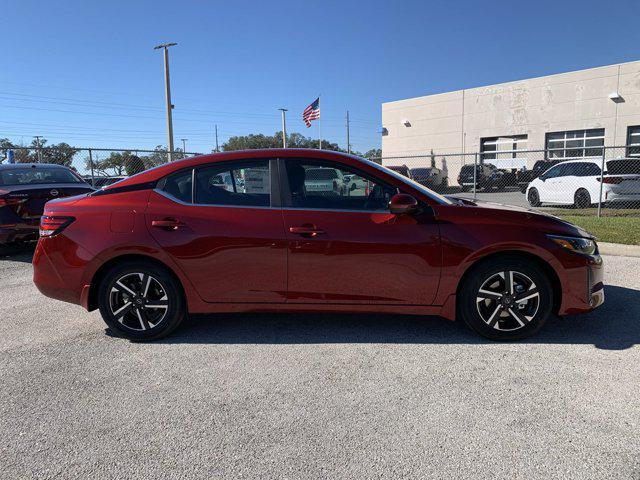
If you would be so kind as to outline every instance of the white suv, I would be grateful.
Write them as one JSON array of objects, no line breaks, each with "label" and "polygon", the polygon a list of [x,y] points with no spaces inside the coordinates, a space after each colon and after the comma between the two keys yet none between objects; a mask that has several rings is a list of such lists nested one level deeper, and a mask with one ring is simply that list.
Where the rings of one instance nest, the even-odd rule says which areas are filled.
[{"label": "white suv", "polygon": [[527,200],[531,206],[539,206],[544,203],[566,205],[574,205],[578,208],[585,208],[599,201],[601,182],[602,179],[602,197],[603,203],[626,201],[627,202],[640,202],[640,159],[632,158],[606,160],[604,177],[601,173],[601,159],[586,159],[565,161],[550,168],[528,185],[526,192]]}]

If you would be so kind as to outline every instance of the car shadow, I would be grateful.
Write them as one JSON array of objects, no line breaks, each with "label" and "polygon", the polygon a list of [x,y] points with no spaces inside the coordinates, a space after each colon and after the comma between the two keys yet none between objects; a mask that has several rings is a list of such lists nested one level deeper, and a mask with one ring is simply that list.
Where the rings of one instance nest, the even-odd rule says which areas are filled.
[{"label": "car shadow", "polygon": [[[178,331],[158,342],[169,344],[189,343],[200,344],[303,344],[328,343],[484,344],[492,342],[480,337],[458,322],[451,322],[441,318],[400,315],[330,314],[222,314],[194,316],[185,322]],[[587,314],[563,317],[552,317],[537,335],[520,343],[537,344],[592,344],[597,348],[611,350],[623,350],[640,343],[640,291],[616,286],[606,286],[606,302],[600,308]]]},{"label": "car shadow", "polygon": [[0,245],[0,261],[14,261],[27,263],[31,263],[37,242],[28,242],[30,243],[18,244]]}]

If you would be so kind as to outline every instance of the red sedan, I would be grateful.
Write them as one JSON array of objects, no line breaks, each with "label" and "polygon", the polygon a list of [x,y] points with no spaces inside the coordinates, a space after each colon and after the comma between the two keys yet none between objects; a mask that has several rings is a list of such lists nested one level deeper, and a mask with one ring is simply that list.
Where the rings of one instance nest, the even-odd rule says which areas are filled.
[{"label": "red sedan", "polygon": [[[515,340],[537,332],[551,313],[563,315],[590,311],[603,303],[603,267],[594,238],[585,231],[559,219],[524,209],[464,201],[439,195],[405,177],[368,160],[327,151],[286,149],[231,152],[190,158],[157,167],[90,194],[47,202],[34,259],[34,282],[44,295],[99,310],[108,326],[119,335],[136,340],[156,339],[172,332],[189,313],[232,312],[379,312],[441,316],[453,320],[458,317],[478,333],[495,340]],[[340,172],[322,177],[348,178],[349,186],[320,183],[314,177],[324,169]]]}]

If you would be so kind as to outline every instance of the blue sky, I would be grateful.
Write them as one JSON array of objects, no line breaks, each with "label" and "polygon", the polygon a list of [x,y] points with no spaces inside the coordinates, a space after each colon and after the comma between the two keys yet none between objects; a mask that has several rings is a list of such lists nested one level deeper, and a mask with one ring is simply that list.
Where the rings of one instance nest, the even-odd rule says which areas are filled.
[{"label": "blue sky", "polygon": [[0,70],[0,136],[29,144],[33,135],[43,135],[52,142],[65,141],[76,146],[148,148],[166,143],[161,52],[152,50],[155,44],[170,41],[180,44],[170,51],[176,145],[187,137],[187,151],[209,152],[213,145],[213,125],[218,124],[221,143],[232,134],[271,133],[281,128],[278,107],[288,107],[288,130],[316,137],[317,129],[304,127],[300,113],[318,94],[322,94],[323,137],[345,145],[344,116],[347,109],[352,113],[352,145],[360,152],[380,145],[380,102],[640,59],[639,2],[635,1],[483,1],[277,1],[78,1],[42,2],[9,0],[2,7],[2,66]]}]

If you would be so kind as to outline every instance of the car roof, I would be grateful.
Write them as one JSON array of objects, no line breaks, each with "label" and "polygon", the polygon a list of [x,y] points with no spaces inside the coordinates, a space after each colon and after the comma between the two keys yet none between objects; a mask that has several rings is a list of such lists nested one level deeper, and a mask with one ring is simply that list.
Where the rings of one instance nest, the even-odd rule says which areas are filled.
[{"label": "car roof", "polygon": [[10,163],[6,164],[0,164],[0,170],[3,170],[19,168],[32,168],[53,169],[69,169],[68,167],[61,165],[56,164],[36,163]]},{"label": "car roof", "polygon": [[132,176],[120,182],[115,186],[110,186],[105,189],[118,188],[150,182],[154,182],[175,171],[185,168],[191,168],[206,164],[243,159],[286,158],[298,158],[326,160],[336,160],[346,164],[358,167],[362,167],[368,160],[349,154],[329,150],[309,149],[279,148],[272,149],[241,150],[209,154],[190,157],[163,164]]}]

